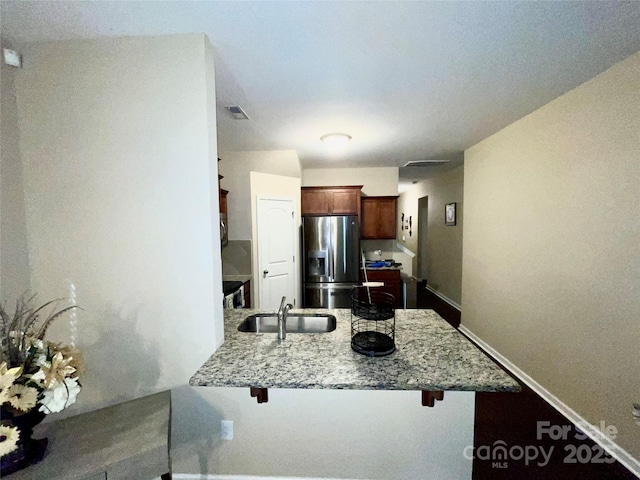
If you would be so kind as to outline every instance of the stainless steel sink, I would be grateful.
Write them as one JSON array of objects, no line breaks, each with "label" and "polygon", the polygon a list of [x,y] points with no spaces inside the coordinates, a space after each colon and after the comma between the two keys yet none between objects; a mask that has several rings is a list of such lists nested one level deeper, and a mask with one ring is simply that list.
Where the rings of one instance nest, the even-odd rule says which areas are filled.
[{"label": "stainless steel sink", "polygon": [[[286,322],[286,333],[327,333],[336,330],[336,320],[335,316],[326,314],[299,314],[293,313],[287,315]],[[277,315],[273,314],[255,314],[248,317],[239,325],[238,330],[242,332],[259,333],[277,333]]]}]

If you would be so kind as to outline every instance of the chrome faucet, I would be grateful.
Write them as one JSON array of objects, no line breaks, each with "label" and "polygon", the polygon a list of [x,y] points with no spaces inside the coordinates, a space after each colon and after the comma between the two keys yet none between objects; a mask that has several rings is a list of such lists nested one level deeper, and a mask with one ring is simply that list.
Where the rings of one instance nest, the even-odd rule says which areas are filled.
[{"label": "chrome faucet", "polygon": [[278,340],[285,340],[286,336],[286,318],[289,311],[294,306],[290,303],[285,305],[286,299],[283,295],[280,306],[277,313],[277,318],[278,322],[277,324],[278,336]]}]

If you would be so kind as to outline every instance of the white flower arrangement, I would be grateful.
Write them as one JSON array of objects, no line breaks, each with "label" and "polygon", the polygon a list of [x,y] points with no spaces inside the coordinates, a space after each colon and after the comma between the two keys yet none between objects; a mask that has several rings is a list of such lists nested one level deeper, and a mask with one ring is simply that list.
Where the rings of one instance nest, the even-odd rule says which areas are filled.
[{"label": "white flower arrangement", "polygon": [[[81,352],[74,347],[51,343],[43,338],[51,322],[77,306],[71,306],[55,311],[56,301],[48,302],[36,309],[29,306],[34,297],[25,300],[21,299],[17,302],[15,314],[8,315],[4,307],[0,305],[0,329],[1,337],[0,360],[0,409],[2,416],[0,423],[0,458],[16,450],[21,439],[21,432],[14,419],[36,410],[45,414],[58,412],[74,403],[81,388],[78,377],[83,370],[83,362]],[[53,312],[40,321],[40,316],[47,307],[53,308]]]}]

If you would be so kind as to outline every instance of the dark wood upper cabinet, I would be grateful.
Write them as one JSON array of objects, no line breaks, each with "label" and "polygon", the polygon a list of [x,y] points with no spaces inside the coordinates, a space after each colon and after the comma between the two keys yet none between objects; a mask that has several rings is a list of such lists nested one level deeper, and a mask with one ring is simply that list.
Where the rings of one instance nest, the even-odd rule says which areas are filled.
[{"label": "dark wood upper cabinet", "polygon": [[397,196],[385,196],[383,197],[363,197],[361,200],[361,209],[362,213],[361,218],[361,239],[395,239],[397,232]]},{"label": "dark wood upper cabinet", "polygon": [[362,186],[341,186],[339,187],[302,187],[301,192],[301,208],[303,216],[318,215],[360,215],[360,199]]},{"label": "dark wood upper cabinet", "polygon": [[306,187],[302,187],[301,196],[301,205],[302,215],[324,215],[329,213],[328,195],[324,190]]}]

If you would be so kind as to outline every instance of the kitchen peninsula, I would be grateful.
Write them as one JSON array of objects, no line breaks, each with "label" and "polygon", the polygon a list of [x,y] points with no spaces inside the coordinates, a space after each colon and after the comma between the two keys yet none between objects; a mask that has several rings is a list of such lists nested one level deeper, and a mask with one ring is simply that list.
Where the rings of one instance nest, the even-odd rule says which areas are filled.
[{"label": "kitchen peninsula", "polygon": [[326,333],[302,334],[288,334],[285,341],[279,342],[273,333],[240,333],[236,327],[248,316],[257,310],[225,310],[225,342],[204,364],[190,380],[190,386],[246,387],[300,389],[406,390],[446,391],[519,392],[521,386],[461,334],[431,310],[396,310],[396,352],[386,357],[367,357],[351,350],[351,313],[349,309],[314,309],[292,310],[291,314],[298,312],[332,314],[337,318],[337,330]]}]

